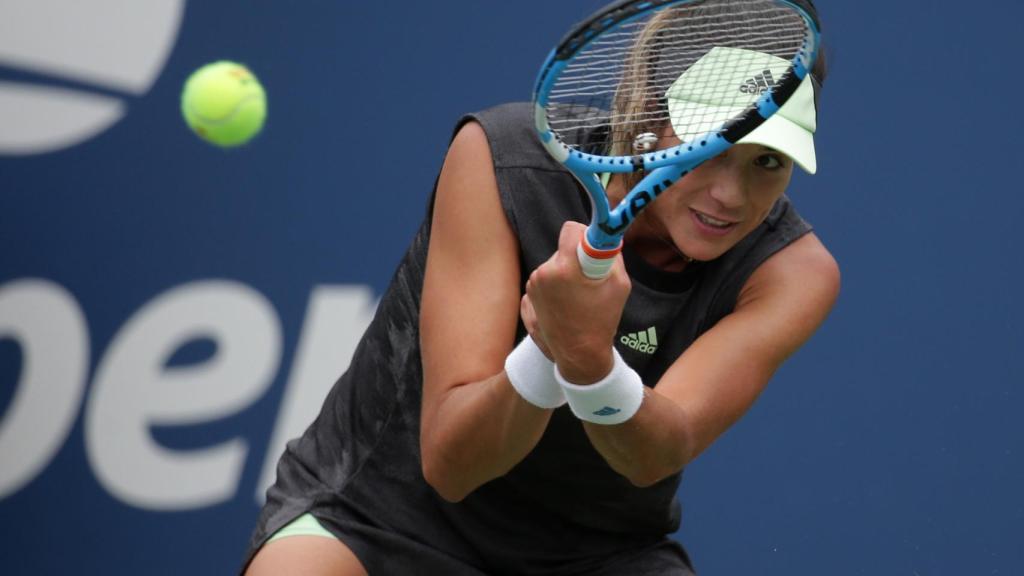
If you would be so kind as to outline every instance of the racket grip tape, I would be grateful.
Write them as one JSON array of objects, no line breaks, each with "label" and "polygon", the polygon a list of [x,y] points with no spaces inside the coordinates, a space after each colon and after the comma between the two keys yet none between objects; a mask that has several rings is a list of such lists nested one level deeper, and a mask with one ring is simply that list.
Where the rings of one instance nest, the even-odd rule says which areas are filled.
[{"label": "racket grip tape", "polygon": [[617,255],[621,252],[622,242],[620,241],[619,245],[612,249],[604,250],[592,247],[584,234],[580,242],[577,247],[577,253],[583,274],[590,279],[600,280],[608,276]]}]

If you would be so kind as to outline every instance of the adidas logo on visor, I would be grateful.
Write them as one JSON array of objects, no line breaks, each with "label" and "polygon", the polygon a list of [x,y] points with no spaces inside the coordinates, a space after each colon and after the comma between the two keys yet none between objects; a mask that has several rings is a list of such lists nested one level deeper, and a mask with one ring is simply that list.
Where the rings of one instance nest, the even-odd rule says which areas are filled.
[{"label": "adidas logo on visor", "polygon": [[760,73],[746,80],[739,88],[740,92],[747,94],[761,94],[770,89],[775,83],[772,73],[769,69],[765,69]]},{"label": "adidas logo on visor", "polygon": [[632,349],[647,354],[652,354],[657,350],[658,342],[655,328],[653,326],[644,331],[636,333],[629,333],[620,337],[620,342]]}]

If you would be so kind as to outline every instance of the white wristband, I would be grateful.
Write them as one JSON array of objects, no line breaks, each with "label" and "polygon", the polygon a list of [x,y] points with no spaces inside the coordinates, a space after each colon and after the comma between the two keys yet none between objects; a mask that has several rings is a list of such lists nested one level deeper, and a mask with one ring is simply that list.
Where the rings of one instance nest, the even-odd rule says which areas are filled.
[{"label": "white wristband", "polygon": [[565,395],[553,375],[554,363],[546,357],[528,334],[505,359],[505,371],[511,385],[527,402],[541,408],[550,409],[560,407],[566,403]]},{"label": "white wristband", "polygon": [[580,419],[588,422],[607,425],[623,423],[633,417],[640,407],[644,396],[644,386],[640,377],[621,357],[613,347],[614,364],[611,371],[604,379],[589,385],[579,385],[566,381],[556,366],[555,377],[561,386],[573,413]]}]

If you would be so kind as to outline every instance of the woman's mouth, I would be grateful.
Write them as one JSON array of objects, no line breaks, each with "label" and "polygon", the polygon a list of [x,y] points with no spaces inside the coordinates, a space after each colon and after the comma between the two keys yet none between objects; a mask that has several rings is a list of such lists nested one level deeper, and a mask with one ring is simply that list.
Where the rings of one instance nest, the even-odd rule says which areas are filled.
[{"label": "woman's mouth", "polygon": [[728,221],[713,217],[709,215],[691,208],[690,210],[694,220],[697,224],[699,229],[704,232],[713,235],[724,235],[730,232],[736,226],[737,222]]}]

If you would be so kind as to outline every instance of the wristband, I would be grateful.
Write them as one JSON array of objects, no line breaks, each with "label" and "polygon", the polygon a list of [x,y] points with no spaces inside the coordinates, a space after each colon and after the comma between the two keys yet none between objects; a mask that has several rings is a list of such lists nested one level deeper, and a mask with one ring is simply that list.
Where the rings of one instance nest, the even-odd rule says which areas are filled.
[{"label": "wristband", "polygon": [[553,376],[554,363],[548,359],[536,344],[531,336],[527,335],[506,358],[505,365],[505,371],[509,381],[514,389],[529,403],[540,408],[549,409],[560,407],[566,403],[566,399],[561,387]]},{"label": "wristband", "polygon": [[562,388],[572,411],[578,419],[597,424],[609,425],[622,423],[633,417],[640,407],[644,396],[644,386],[640,377],[621,357],[613,347],[614,364],[611,371],[604,379],[589,385],[579,385],[566,381],[556,366],[555,377]]}]

